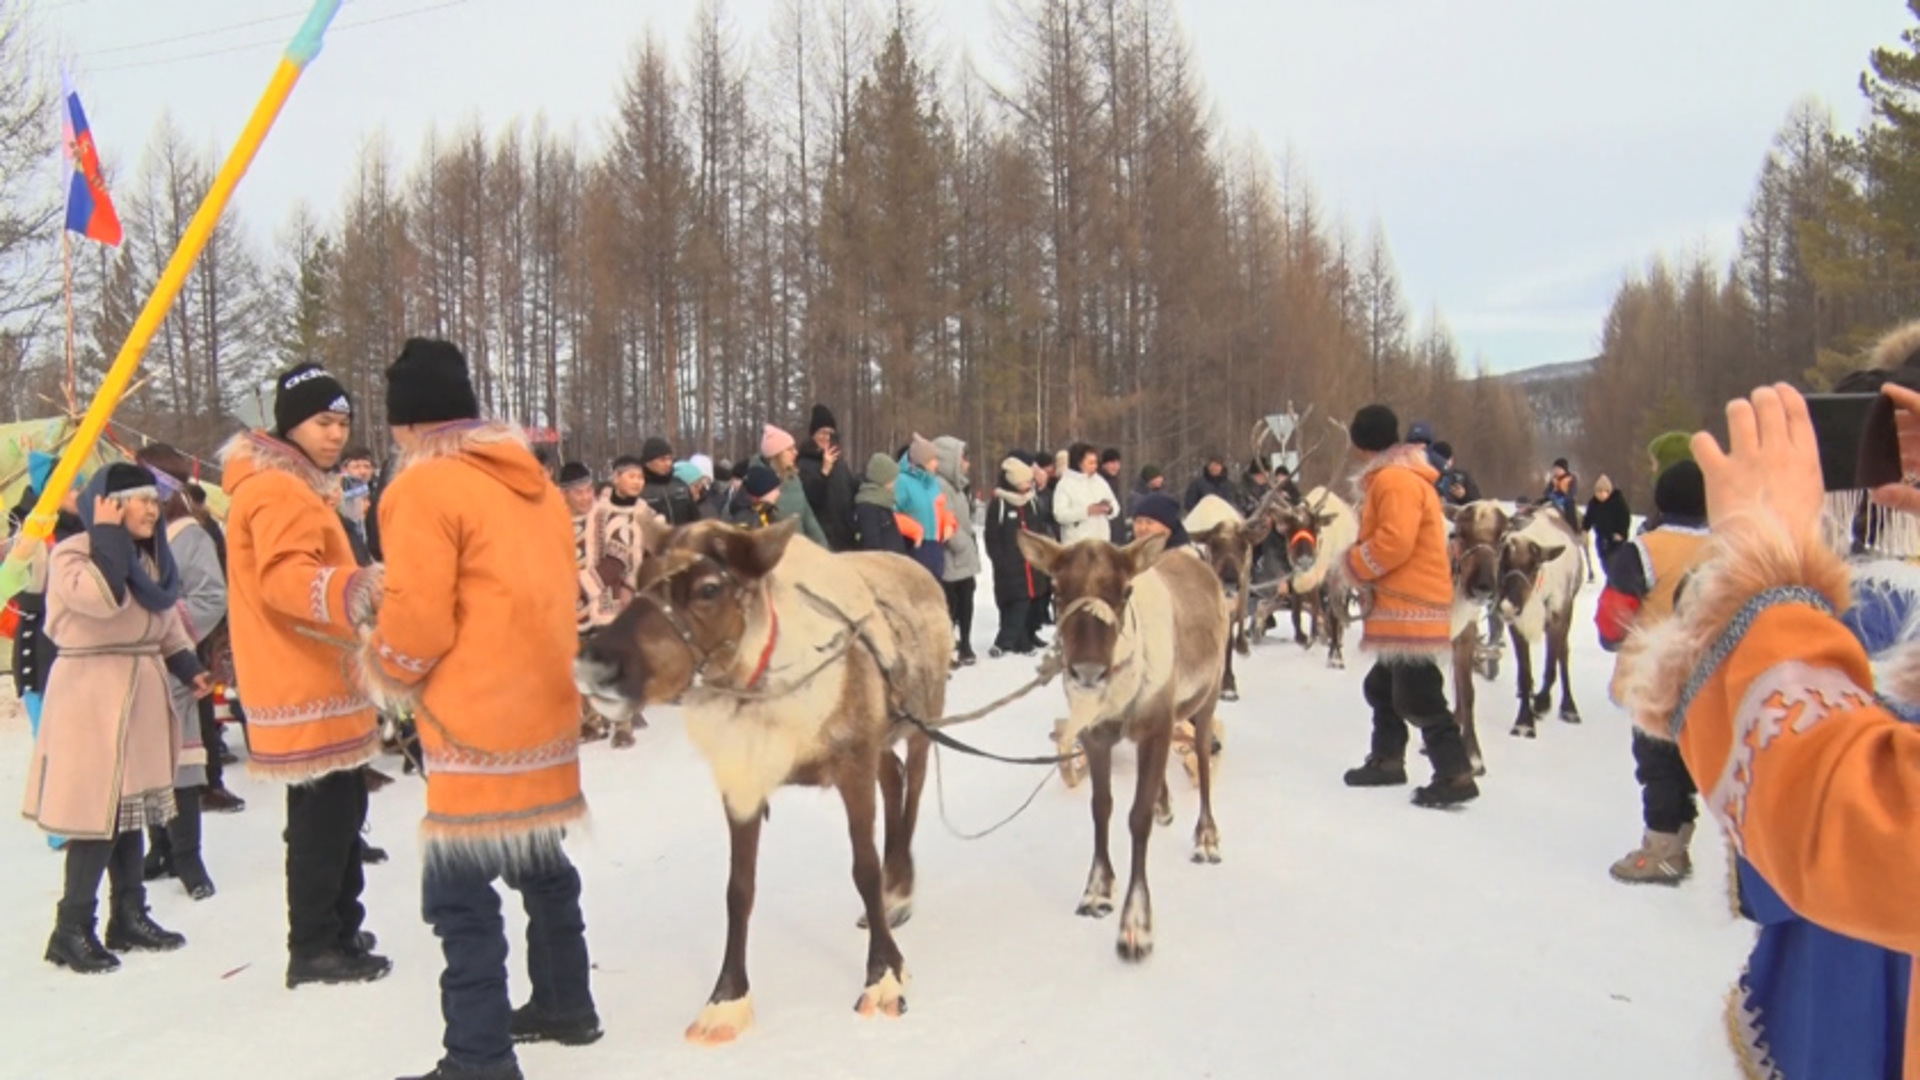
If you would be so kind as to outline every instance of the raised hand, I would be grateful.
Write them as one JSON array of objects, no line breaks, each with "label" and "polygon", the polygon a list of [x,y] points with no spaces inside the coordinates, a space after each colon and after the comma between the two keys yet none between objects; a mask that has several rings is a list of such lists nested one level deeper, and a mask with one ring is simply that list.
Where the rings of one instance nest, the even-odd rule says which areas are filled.
[{"label": "raised hand", "polygon": [[1710,524],[1716,529],[1751,518],[1776,528],[1807,526],[1820,520],[1824,489],[1814,431],[1805,400],[1794,388],[1783,384],[1756,390],[1749,399],[1732,401],[1727,407],[1730,449],[1723,451],[1712,435],[1702,432],[1693,437],[1692,452],[1704,475]]},{"label": "raised hand", "polygon": [[125,518],[125,506],[120,501],[103,496],[96,496],[94,503],[94,525],[123,525]]}]

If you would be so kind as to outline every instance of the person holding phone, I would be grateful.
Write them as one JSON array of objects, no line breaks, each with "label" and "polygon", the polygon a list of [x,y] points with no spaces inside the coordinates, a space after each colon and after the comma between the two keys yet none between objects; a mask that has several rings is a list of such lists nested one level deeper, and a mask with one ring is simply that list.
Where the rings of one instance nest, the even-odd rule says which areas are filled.
[{"label": "person holding phone", "polygon": [[1111,541],[1111,521],[1118,511],[1113,491],[1098,473],[1098,452],[1091,444],[1077,443],[1068,450],[1068,471],[1060,479],[1054,495],[1053,514],[1060,526],[1062,543],[1069,544],[1084,540]]},{"label": "person holding phone", "polygon": [[[1727,407],[1728,447],[1704,432],[1693,437],[1693,451],[1704,476],[1713,541],[1707,561],[1691,576],[1672,620],[1630,640],[1623,654],[1626,705],[1651,736],[1677,742],[1690,772],[1707,784],[1705,804],[1726,830],[1731,844],[1791,909],[1833,931],[1910,956],[1920,955],[1920,816],[1920,728],[1906,723],[1880,700],[1920,701],[1920,660],[1910,651],[1885,663],[1877,680],[1866,649],[1839,617],[1851,605],[1852,574],[1820,534],[1824,495],[1819,439],[1805,397],[1785,385],[1763,388]],[[1902,479],[1873,490],[1879,506],[1920,514],[1920,490],[1907,478],[1920,476],[1920,393],[1890,383],[1883,391],[1897,436]],[[1905,1034],[1905,1077],[1920,1078],[1920,997],[1910,997]]]}]

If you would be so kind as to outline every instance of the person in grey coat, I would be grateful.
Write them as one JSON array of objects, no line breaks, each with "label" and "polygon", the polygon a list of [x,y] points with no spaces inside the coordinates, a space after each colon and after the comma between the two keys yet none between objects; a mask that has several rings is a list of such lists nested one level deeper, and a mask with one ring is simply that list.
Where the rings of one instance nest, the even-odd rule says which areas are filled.
[{"label": "person in grey coat", "polygon": [[[224,568],[216,544],[184,486],[191,481],[192,459],[164,443],[145,447],[136,458],[153,476],[161,498],[166,539],[180,573],[178,610],[185,630],[197,649],[224,627],[227,614],[227,593]],[[164,826],[149,824],[149,849],[142,872],[147,880],[175,876],[194,901],[212,898],[216,889],[202,858],[202,794],[208,784],[208,748],[204,745],[195,690],[177,680],[169,680],[173,717],[179,732],[180,751],[174,780],[177,815]]]},{"label": "person in grey coat", "polygon": [[978,539],[975,533],[969,475],[970,467],[964,441],[948,436],[935,439],[934,444],[939,456],[938,480],[947,505],[957,522],[955,532],[945,543],[945,562],[942,577],[950,615],[959,636],[954,662],[956,666],[971,666],[977,661],[970,640],[977,580],[982,568]]}]

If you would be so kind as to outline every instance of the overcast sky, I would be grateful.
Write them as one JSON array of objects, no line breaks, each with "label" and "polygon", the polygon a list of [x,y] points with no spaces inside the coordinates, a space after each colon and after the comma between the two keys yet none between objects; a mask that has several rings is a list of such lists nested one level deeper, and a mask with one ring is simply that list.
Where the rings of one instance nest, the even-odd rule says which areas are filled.
[{"label": "overcast sky", "polygon": [[[1390,238],[1414,313],[1442,312],[1468,351],[1502,370],[1591,356],[1612,288],[1656,251],[1729,253],[1766,144],[1797,98],[1816,95],[1850,128],[1863,116],[1856,82],[1873,46],[1892,44],[1912,22],[1900,0],[1447,0],[1181,0],[1179,7],[1224,131],[1255,136],[1275,156],[1291,150],[1326,202],[1362,232],[1377,222]],[[364,138],[382,129],[408,159],[429,126],[536,114],[597,139],[607,130],[632,43],[651,25],[678,49],[685,42],[695,0],[349,0],[321,57],[303,81],[236,200],[256,230],[277,229],[298,199],[332,213]],[[228,147],[264,83],[304,0],[32,0],[72,63],[98,144],[129,172],[163,108],[194,138]],[[949,71],[969,54],[993,65],[1003,0],[920,0],[931,40]],[[729,0],[732,23],[747,46],[763,41],[774,0]]]}]

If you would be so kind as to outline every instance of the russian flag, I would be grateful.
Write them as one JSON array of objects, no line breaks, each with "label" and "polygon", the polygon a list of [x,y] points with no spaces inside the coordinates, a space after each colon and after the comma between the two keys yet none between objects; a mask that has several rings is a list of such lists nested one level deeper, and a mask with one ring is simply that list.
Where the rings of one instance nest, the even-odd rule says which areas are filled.
[{"label": "russian flag", "polygon": [[64,86],[66,107],[65,144],[73,169],[69,192],[66,228],[96,241],[113,246],[119,245],[123,237],[123,230],[109,195],[101,169],[98,154],[77,93],[69,80]]}]

